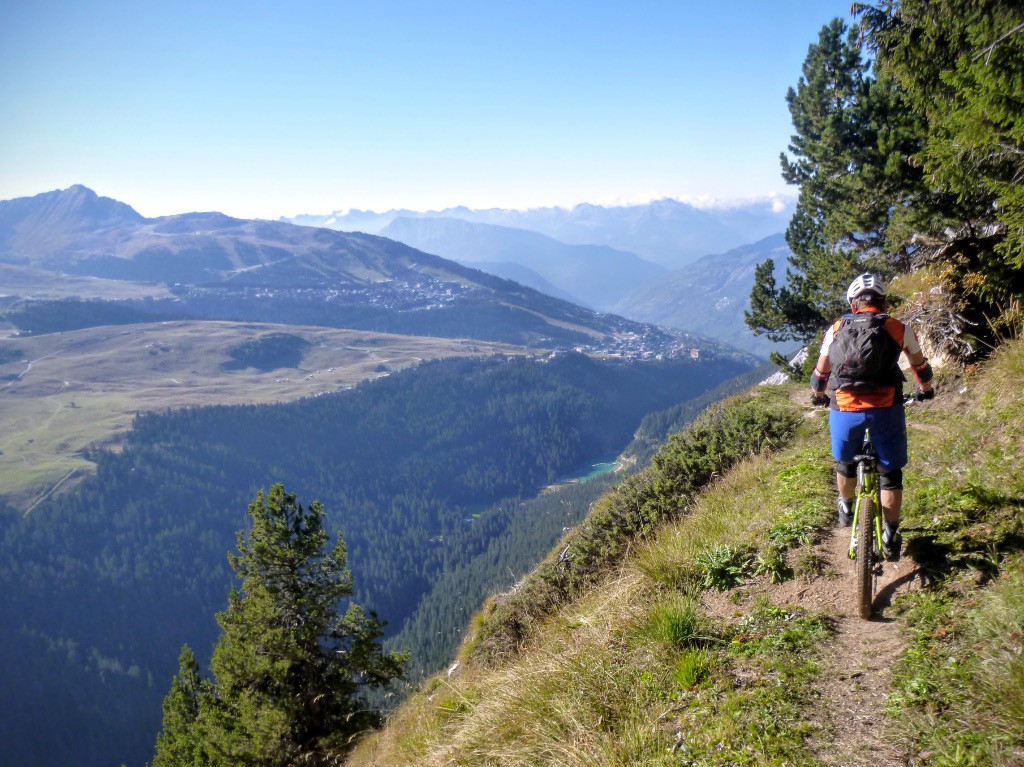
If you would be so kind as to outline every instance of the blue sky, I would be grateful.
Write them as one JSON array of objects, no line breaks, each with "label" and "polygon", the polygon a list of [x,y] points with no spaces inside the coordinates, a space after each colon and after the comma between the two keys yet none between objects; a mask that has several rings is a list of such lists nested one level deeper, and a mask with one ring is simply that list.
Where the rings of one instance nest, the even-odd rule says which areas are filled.
[{"label": "blue sky", "polygon": [[778,158],[792,131],[784,98],[821,26],[836,15],[848,20],[849,0],[618,2],[291,2],[38,1],[0,4],[0,200],[83,183],[152,217],[202,209],[262,218],[347,209],[486,207],[633,203],[659,198],[726,201],[793,193],[780,178]]}]

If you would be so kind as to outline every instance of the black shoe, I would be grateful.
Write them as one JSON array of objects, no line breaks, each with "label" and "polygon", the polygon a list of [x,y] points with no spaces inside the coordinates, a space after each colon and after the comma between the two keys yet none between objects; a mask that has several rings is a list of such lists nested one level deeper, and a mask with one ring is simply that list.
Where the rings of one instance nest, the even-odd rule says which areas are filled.
[{"label": "black shoe", "polygon": [[853,516],[853,500],[846,501],[840,497],[837,502],[838,510],[838,523],[840,526],[847,527],[852,524]]},{"label": "black shoe", "polygon": [[882,549],[883,553],[888,560],[892,562],[896,562],[900,560],[902,544],[902,536],[898,530],[893,530],[887,526],[883,529],[882,542]]}]

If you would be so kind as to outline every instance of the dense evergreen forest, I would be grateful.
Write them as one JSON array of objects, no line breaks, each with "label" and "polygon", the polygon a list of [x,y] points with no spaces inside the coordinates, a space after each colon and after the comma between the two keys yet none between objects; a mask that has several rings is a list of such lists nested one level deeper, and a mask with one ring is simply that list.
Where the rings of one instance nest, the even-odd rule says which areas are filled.
[{"label": "dense evergreen forest", "polygon": [[[281,481],[303,498],[323,501],[329,528],[345,535],[358,603],[377,611],[403,641],[424,643],[423,655],[414,647],[413,669],[433,669],[444,659],[465,617],[457,596],[462,577],[475,581],[462,599],[475,599],[546,553],[566,527],[585,514],[586,499],[578,499],[570,516],[532,525],[521,502],[557,478],[623,450],[645,414],[703,394],[724,379],[744,371],[744,363],[728,358],[640,365],[567,354],[546,361],[511,358],[451,360],[425,364],[343,393],[272,406],[213,407],[139,416],[121,453],[96,453],[97,473],[72,493],[47,501],[24,519],[8,509],[0,518],[0,649],[8,659],[11,688],[28,692],[8,698],[0,715],[0,737],[11,762],[38,765],[140,763],[150,757],[163,697],[183,643],[188,642],[205,664],[216,635],[215,613],[223,609],[233,580],[225,557],[246,520],[246,506],[257,490]],[[423,638],[432,632],[441,638],[432,645]]]}]

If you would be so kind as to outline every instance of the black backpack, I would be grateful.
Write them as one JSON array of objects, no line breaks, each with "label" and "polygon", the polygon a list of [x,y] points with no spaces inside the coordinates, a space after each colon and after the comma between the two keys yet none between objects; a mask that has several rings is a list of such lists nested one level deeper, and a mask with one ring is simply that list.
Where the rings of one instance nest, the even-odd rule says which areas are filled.
[{"label": "black backpack", "polygon": [[829,357],[836,388],[869,390],[902,385],[904,378],[898,363],[902,348],[884,327],[889,315],[879,313],[864,312],[844,316],[829,348]]}]

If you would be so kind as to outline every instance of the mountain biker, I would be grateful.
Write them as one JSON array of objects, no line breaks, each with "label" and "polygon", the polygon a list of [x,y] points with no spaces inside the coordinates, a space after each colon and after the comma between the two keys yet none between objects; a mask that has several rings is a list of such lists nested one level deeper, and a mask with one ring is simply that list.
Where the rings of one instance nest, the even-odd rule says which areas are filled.
[{"label": "mountain biker", "polygon": [[[902,501],[902,470],[907,462],[907,438],[902,386],[905,379],[898,365],[901,352],[906,354],[919,386],[915,399],[930,399],[934,397],[931,366],[923,354],[913,329],[887,314],[887,289],[883,279],[870,273],[863,273],[850,284],[846,295],[852,311],[830,326],[824,337],[819,358],[811,378],[812,400],[815,404],[831,404],[829,421],[833,456],[836,461],[839,524],[851,525],[856,484],[855,455],[860,451],[865,431],[869,429],[878,460],[880,498],[885,523],[882,540],[883,551],[890,560],[898,560],[902,543],[899,527]],[[825,395],[831,377],[831,398]]]}]

